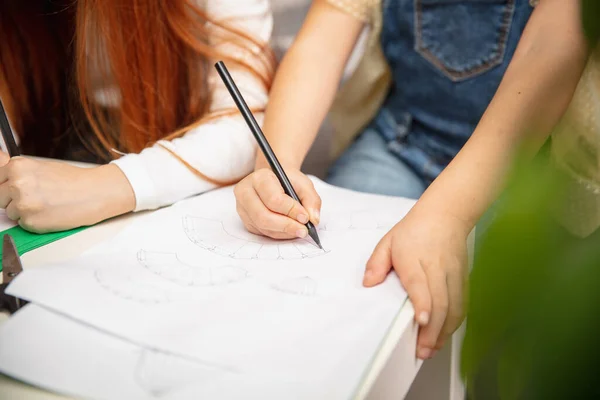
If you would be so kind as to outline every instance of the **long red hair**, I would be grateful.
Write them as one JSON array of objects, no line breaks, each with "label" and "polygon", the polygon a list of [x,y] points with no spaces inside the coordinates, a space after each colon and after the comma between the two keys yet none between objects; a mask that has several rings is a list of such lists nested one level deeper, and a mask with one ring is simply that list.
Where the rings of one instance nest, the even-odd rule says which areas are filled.
[{"label": "long red hair", "polygon": [[[70,133],[79,132],[90,152],[104,158],[118,156],[111,148],[125,152],[138,152],[158,140],[175,137],[210,118],[234,110],[212,110],[207,76],[213,62],[220,59],[243,66],[261,79],[268,90],[274,70],[274,58],[267,45],[222,21],[211,20],[192,0],[26,0],[2,0],[0,4],[0,93],[14,127],[19,134],[24,152],[44,156],[60,156],[58,149]],[[237,48],[235,59],[218,51],[215,43]],[[84,129],[93,131],[94,135],[85,135]],[[104,94],[105,101],[97,98]]]}]

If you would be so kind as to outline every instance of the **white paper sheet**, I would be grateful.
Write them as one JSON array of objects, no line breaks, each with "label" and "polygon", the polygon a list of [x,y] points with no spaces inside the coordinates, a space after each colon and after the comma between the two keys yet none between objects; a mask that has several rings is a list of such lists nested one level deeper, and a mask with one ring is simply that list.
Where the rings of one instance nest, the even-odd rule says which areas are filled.
[{"label": "white paper sheet", "polygon": [[106,399],[150,400],[159,398],[171,400],[204,399],[304,399],[312,398],[312,389],[302,384],[263,385],[263,381],[250,374],[225,373],[184,357],[133,344],[31,303],[0,326],[0,372],[44,389],[79,398]]},{"label": "white paper sheet", "polygon": [[[231,188],[223,189],[183,202],[139,220],[112,241],[69,263],[28,270],[17,278],[9,288],[10,293],[58,311],[136,344],[183,356],[227,376],[234,376],[242,382],[253,382],[254,389],[284,390],[303,387],[298,398],[346,398],[350,396],[406,296],[393,273],[384,284],[372,289],[363,289],[361,282],[365,264],[375,244],[393,223],[406,213],[413,201],[353,193],[316,182],[323,201],[323,220],[319,232],[325,251],[304,240],[278,242],[251,235],[244,230],[235,212],[235,202]],[[245,397],[252,397],[253,391],[245,391]]]}]

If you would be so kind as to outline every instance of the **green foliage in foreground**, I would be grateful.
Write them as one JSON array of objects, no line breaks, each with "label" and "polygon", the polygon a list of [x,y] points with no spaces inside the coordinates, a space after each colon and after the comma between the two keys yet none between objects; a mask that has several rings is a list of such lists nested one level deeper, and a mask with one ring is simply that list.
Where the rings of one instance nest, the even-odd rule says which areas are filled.
[{"label": "green foliage in foreground", "polygon": [[[568,206],[565,195],[567,189],[547,162],[546,157],[541,156],[535,165],[515,168],[514,179],[503,197],[480,223],[474,269],[471,273],[467,330],[462,355],[462,372],[469,388],[469,398],[476,400],[600,399],[600,284],[600,231],[584,239],[573,238],[555,222],[555,211]],[[581,0],[583,26],[591,47],[596,48],[600,39],[600,0]]]},{"label": "green foliage in foreground", "polygon": [[584,30],[591,44],[597,43],[600,38],[600,1],[596,0],[582,0],[582,18]]},{"label": "green foliage in foreground", "polygon": [[490,400],[596,398],[595,393],[600,399],[600,382],[596,384],[600,354],[597,340],[600,336],[600,232],[583,240],[572,237],[554,222],[552,211],[564,206],[561,194],[565,192],[555,173],[541,160],[538,165],[525,169],[518,169],[517,177],[499,203],[489,225],[482,224],[478,242],[475,265],[471,275],[467,331],[462,354],[463,375],[467,378],[472,398]]}]

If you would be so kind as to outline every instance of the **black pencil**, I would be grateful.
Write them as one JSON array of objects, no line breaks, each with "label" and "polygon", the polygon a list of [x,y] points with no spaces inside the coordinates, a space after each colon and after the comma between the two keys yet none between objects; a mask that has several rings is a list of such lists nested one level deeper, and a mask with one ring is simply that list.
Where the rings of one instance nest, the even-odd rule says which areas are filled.
[{"label": "black pencil", "polygon": [[[300,203],[300,201],[292,185],[258,124],[223,62],[219,61],[214,65],[246,122],[257,141],[259,146],[273,171],[284,189],[285,193]],[[309,221],[306,225],[309,235],[322,250],[322,247],[315,226]]]},{"label": "black pencil", "polygon": [[12,130],[6,113],[1,98],[0,101],[0,130],[2,134],[9,156],[11,157],[20,156],[20,151],[16,143],[14,135]]}]

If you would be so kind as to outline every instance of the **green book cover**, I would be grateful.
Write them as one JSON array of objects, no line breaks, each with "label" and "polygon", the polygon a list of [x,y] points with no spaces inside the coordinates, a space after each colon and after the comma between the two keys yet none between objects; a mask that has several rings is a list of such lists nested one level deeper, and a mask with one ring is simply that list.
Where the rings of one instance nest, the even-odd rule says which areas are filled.
[{"label": "green book cover", "polygon": [[[88,227],[81,227],[65,231],[40,234],[29,232],[19,226],[15,226],[0,233],[2,237],[6,234],[11,235],[15,243],[19,256],[30,251],[79,232],[87,228]],[[2,253],[2,246],[0,246],[0,258]],[[0,271],[2,271],[2,267],[0,264]]]}]

